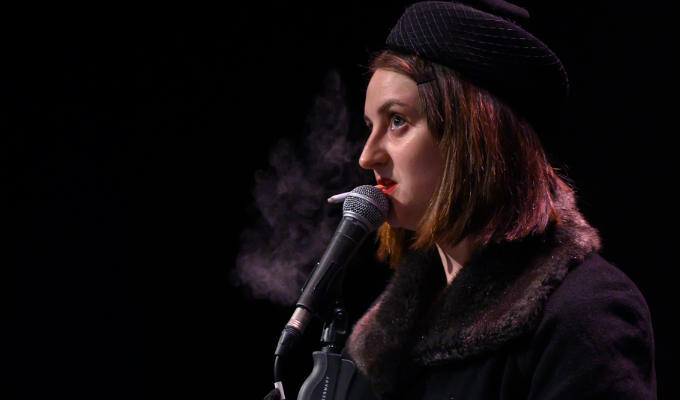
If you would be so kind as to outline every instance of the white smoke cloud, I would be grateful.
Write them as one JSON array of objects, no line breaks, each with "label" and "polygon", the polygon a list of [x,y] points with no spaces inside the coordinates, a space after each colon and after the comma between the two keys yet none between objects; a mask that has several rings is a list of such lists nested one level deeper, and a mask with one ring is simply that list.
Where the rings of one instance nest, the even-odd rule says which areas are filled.
[{"label": "white smoke cloud", "polygon": [[241,233],[241,246],[231,278],[233,284],[245,288],[254,298],[265,299],[284,305],[290,305],[298,298],[300,289],[311,269],[323,252],[340,220],[340,205],[328,206],[325,199],[330,195],[366,183],[371,176],[360,169],[357,162],[364,141],[350,139],[350,120],[345,91],[339,73],[331,70],[326,77],[323,93],[317,97],[307,120],[309,129],[304,141],[304,148],[296,148],[291,140],[281,139],[269,154],[269,169],[256,172],[253,194],[255,204],[261,216]]}]

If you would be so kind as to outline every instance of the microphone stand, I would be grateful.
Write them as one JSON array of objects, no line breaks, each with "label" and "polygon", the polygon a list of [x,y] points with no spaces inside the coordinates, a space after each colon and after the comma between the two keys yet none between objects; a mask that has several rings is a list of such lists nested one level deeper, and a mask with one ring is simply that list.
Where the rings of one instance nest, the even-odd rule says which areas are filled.
[{"label": "microphone stand", "polygon": [[[327,301],[320,305],[319,309],[326,310],[315,315],[324,321],[321,337],[321,351],[316,351],[312,353],[314,363],[312,371],[300,388],[298,395],[298,400],[346,400],[349,388],[355,375],[356,367],[353,361],[342,358],[341,351],[349,332],[349,322],[341,296],[344,277],[344,272],[335,281],[328,291]],[[286,398],[283,391],[281,363],[296,346],[302,335],[302,331],[287,325],[284,330],[277,346],[274,365],[275,388],[264,400],[277,400]],[[312,318],[312,314],[304,308],[298,307],[290,320],[308,320]]]},{"label": "microphone stand", "polygon": [[312,371],[301,387],[298,396],[297,400],[343,400],[347,399],[349,387],[355,374],[356,367],[353,361],[347,359],[343,359],[340,353],[342,347],[348,334],[348,321],[342,300],[337,299],[330,317],[324,323],[321,338],[322,350],[313,352],[313,359],[314,363]]}]

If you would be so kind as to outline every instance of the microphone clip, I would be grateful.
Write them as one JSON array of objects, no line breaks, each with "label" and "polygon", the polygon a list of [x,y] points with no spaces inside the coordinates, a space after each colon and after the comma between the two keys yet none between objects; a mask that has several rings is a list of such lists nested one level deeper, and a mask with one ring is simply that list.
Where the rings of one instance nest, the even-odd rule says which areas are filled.
[{"label": "microphone clip", "polygon": [[349,323],[343,303],[338,299],[335,303],[335,307],[333,308],[332,317],[324,323],[321,338],[322,351],[332,353],[339,353],[344,345],[346,339],[349,332]]}]

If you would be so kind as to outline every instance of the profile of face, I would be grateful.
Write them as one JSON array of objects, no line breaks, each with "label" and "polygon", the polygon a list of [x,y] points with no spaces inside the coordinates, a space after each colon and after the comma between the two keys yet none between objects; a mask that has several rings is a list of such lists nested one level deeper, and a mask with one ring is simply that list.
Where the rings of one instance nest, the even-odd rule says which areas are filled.
[{"label": "profile of face", "polygon": [[384,186],[383,192],[387,195],[391,205],[387,221],[391,226],[414,230],[427,209],[429,201],[442,176],[444,162],[439,148],[428,127],[426,116],[421,109],[417,85],[415,81],[403,74],[384,69],[376,69],[367,87],[364,115],[370,134],[360,157],[359,163],[362,168],[373,170],[378,183]]}]

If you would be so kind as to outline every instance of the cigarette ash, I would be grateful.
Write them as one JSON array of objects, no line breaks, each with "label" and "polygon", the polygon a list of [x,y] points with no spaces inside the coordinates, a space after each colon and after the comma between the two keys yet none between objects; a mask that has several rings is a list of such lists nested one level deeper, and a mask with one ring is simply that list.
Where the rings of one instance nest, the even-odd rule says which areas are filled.
[{"label": "cigarette ash", "polygon": [[338,72],[332,70],[325,77],[322,93],[316,98],[307,120],[307,131],[303,141],[283,139],[276,144],[269,155],[269,169],[256,172],[253,194],[257,215],[252,224],[241,232],[241,246],[236,262],[236,267],[230,277],[233,284],[242,288],[254,298],[269,300],[286,306],[294,303],[307,276],[323,252],[340,220],[341,212],[337,205],[328,205],[325,200],[332,194],[347,190],[371,179],[371,174],[360,169],[357,162],[365,138],[351,136],[353,124],[361,123],[350,118],[344,86]]}]

